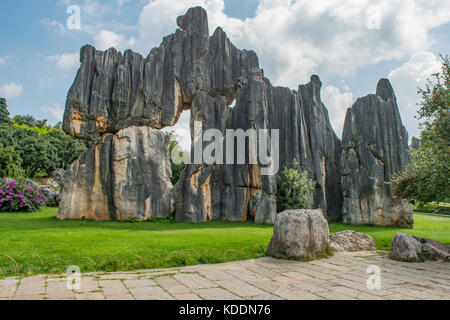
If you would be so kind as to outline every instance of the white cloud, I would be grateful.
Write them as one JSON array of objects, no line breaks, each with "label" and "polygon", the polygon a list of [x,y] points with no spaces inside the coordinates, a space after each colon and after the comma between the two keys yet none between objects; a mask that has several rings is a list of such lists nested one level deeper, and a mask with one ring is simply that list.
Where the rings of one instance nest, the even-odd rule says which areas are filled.
[{"label": "white cloud", "polygon": [[5,64],[6,63],[4,59],[2,58],[0,58],[0,65]]},{"label": "white cloud", "polygon": [[417,94],[417,88],[423,88],[428,78],[431,78],[431,74],[441,71],[441,61],[433,53],[425,51],[420,51],[413,54],[407,62],[398,68],[390,72],[389,77],[395,90],[402,119],[411,137],[414,136],[419,137],[418,121],[414,118],[417,113],[418,108],[417,104],[420,100],[420,98]]},{"label": "white cloud", "polygon": [[3,98],[9,99],[20,96],[22,94],[23,90],[23,86],[15,83],[7,83],[1,86],[0,87],[0,97],[5,97]]},{"label": "white cloud", "polygon": [[63,116],[64,112],[64,108],[57,105],[53,106],[55,107],[42,107],[41,110],[47,113],[52,115],[58,121],[62,121]]},{"label": "white cloud", "polygon": [[131,1],[132,0],[117,0],[118,2],[118,4],[119,8],[123,6],[125,4]]},{"label": "white cloud", "polygon": [[322,90],[321,97],[329,112],[330,121],[339,139],[342,135],[343,127],[346,113],[348,108],[351,107],[354,101],[353,94],[350,92],[343,92],[342,94],[338,88],[330,85],[326,87]]},{"label": "white cloud", "polygon": [[66,71],[71,70],[75,68],[79,65],[79,53],[63,53],[65,54],[51,56],[46,58],[48,61],[55,62],[58,68]]},{"label": "white cloud", "polygon": [[38,82],[39,86],[39,89],[43,90],[44,89],[51,88],[54,84],[54,79],[52,78],[46,78],[42,77],[44,78],[39,78]]},{"label": "white cloud", "polygon": [[40,20],[40,23],[47,27],[48,29],[52,29],[56,31],[58,33],[62,35],[66,34],[66,29],[62,23],[56,20],[52,20],[47,18],[43,18],[45,19]]},{"label": "white cloud", "polygon": [[375,64],[379,62],[405,59],[416,51],[425,50],[432,44],[428,31],[450,21],[450,1],[420,0],[409,1],[397,0],[380,0],[375,3],[368,0],[338,0],[328,1],[306,0],[301,1],[281,0],[261,0],[254,17],[244,21],[228,17],[224,12],[224,0],[150,0],[141,13],[139,21],[140,35],[134,47],[146,56],[151,48],[160,44],[162,37],[176,30],[176,17],[186,12],[189,7],[199,5],[204,7],[208,13],[211,34],[218,25],[222,26],[232,41],[239,47],[256,50],[260,58],[261,65],[274,84],[287,86],[294,88],[300,83],[307,82],[312,73],[343,76],[354,73],[358,68]]},{"label": "white cloud", "polygon": [[97,49],[101,50],[105,50],[113,47],[121,51],[132,47],[135,43],[135,39],[131,38],[127,40],[123,35],[110,31],[102,30],[98,35],[94,37],[94,44]]}]

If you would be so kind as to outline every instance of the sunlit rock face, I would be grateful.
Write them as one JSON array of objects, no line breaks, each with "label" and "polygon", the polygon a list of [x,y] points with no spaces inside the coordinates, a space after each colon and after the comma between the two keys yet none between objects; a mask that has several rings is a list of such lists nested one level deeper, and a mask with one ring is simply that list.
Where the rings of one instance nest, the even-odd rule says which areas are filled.
[{"label": "sunlit rock face", "polygon": [[114,48],[104,51],[99,51],[88,45],[82,48],[80,56],[81,66],[68,95],[64,117],[63,128],[68,134],[85,139],[94,140],[104,133],[113,133],[130,126],[148,126],[158,129],[176,124],[182,111],[189,109],[196,92],[200,90],[214,96],[224,95],[229,103],[233,102],[236,80],[242,76],[246,76],[248,70],[253,67],[258,67],[258,59],[254,51],[238,50],[219,27],[211,38],[209,35],[207,15],[204,9],[198,7],[189,10],[186,15],[177,18],[178,28],[175,33],[164,38],[159,48],[153,48],[146,58],[127,49],[124,53],[117,52]]},{"label": "sunlit rock face", "polygon": [[[319,77],[312,75],[310,83],[299,86],[297,90],[273,86],[259,67],[258,58],[254,51],[240,50],[233,45],[220,27],[209,36],[207,15],[204,9],[196,6],[177,19],[179,30],[163,39],[160,47],[152,49],[146,58],[129,50],[121,53],[113,49],[98,51],[89,45],[81,49],[81,66],[67,99],[63,125],[64,130],[74,137],[101,141],[74,163],[66,177],[66,187],[63,191],[63,204],[60,217],[103,219],[146,219],[148,192],[135,187],[128,188],[140,194],[133,196],[122,188],[116,189],[118,184],[126,185],[127,179],[135,179],[128,182],[146,190],[145,184],[154,186],[160,183],[154,176],[144,174],[131,168],[133,161],[114,163],[111,155],[122,131],[133,126],[161,129],[176,124],[183,110],[191,109],[191,128],[193,140],[208,129],[216,129],[224,135],[230,129],[280,130],[276,148],[267,147],[267,154],[272,157],[277,153],[279,160],[278,173],[295,158],[316,182],[314,195],[315,207],[321,208],[328,219],[337,220],[341,219],[342,195],[340,190],[341,144],[330,124],[327,111],[320,98],[321,83]],[[268,175],[262,173],[266,165],[260,162],[239,164],[193,164],[187,166],[171,195],[176,220],[194,222],[213,220],[246,221],[253,220],[259,223],[273,223],[276,215],[276,174]],[[147,155],[141,157],[142,161],[164,158],[164,163],[168,161],[161,150],[150,148]],[[172,215],[172,207],[165,204],[149,211],[161,216]],[[130,144],[147,146],[141,135],[129,136]],[[77,213],[74,199],[82,199],[86,212]],[[157,191],[164,195],[170,191],[171,187],[164,182]],[[203,122],[201,131],[195,132],[195,121]],[[155,167],[143,162],[142,167]],[[160,178],[165,182],[167,178],[161,174]],[[222,144],[226,145],[229,140],[225,138]],[[247,142],[245,152],[250,150]],[[134,205],[136,212],[131,212]]]},{"label": "sunlit rock face", "polygon": [[388,183],[393,174],[401,172],[410,160],[408,153],[408,135],[402,123],[399,112],[395,95],[390,83],[387,79],[383,79],[378,83],[376,95],[372,94],[358,100],[347,113],[343,132],[341,165],[342,183],[342,189],[344,198],[343,209],[343,222],[353,224],[367,224],[383,226],[390,226],[413,227],[413,214],[412,205],[405,200],[395,198]]},{"label": "sunlit rock face", "polygon": [[102,135],[100,142],[92,147],[80,156],[66,171],[61,193],[61,200],[58,215],[58,219],[129,220],[145,220],[155,217],[167,218],[172,210],[169,196],[172,186],[170,179],[171,174],[168,137],[162,132],[148,127],[130,127],[120,131],[114,135],[109,133]]}]

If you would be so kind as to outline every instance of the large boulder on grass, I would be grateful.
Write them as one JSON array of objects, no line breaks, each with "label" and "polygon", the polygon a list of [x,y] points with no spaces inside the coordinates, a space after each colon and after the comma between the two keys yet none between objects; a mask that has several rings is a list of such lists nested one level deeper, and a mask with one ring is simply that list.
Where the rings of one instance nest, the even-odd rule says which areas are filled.
[{"label": "large boulder on grass", "polygon": [[280,258],[282,257],[293,258],[301,260],[308,260],[316,255],[327,251],[329,244],[329,229],[327,221],[324,216],[322,209],[312,210],[288,210],[278,214],[275,221],[274,232],[268,248],[268,254],[272,256]]},{"label": "large boulder on grass", "polygon": [[376,249],[376,244],[373,238],[363,233],[352,231],[354,230],[344,230],[344,231],[333,233],[335,234],[330,235],[330,246],[336,251],[360,251],[371,250]]},{"label": "large boulder on grass", "polygon": [[394,237],[390,249],[390,257],[395,260],[412,261],[419,261],[422,253],[422,244],[412,236],[404,233],[397,233]]},{"label": "large boulder on grass", "polygon": [[450,244],[444,244],[434,240],[417,237],[402,233],[397,233],[392,241],[390,251],[390,257],[395,260],[412,261],[434,260],[435,261],[439,260],[444,261],[450,261]]}]

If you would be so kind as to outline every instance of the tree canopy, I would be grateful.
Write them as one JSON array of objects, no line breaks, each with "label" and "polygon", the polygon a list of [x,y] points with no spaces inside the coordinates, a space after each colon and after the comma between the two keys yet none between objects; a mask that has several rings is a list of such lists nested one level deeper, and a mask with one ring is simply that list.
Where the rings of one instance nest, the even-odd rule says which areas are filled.
[{"label": "tree canopy", "polygon": [[425,88],[417,90],[422,98],[417,118],[419,119],[422,131],[420,145],[415,149],[410,151],[412,161],[406,168],[403,173],[394,177],[392,181],[394,192],[398,197],[409,199],[415,202],[425,203],[435,201],[444,201],[450,199],[450,78],[450,59],[447,57],[442,57],[442,71],[432,75],[432,78],[427,81]]}]

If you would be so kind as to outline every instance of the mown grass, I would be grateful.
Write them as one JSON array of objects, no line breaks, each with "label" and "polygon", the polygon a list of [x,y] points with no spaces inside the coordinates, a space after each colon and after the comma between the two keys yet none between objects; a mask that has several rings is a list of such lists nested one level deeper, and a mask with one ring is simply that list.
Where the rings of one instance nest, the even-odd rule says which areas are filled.
[{"label": "mown grass", "polygon": [[[148,268],[174,267],[204,263],[215,263],[256,258],[264,255],[261,248],[266,249],[272,235],[273,226],[250,223],[211,222],[198,224],[178,223],[168,220],[161,220],[146,222],[135,222],[60,221],[55,219],[57,208],[46,208],[37,213],[0,213],[0,254],[6,254],[17,260],[23,252],[35,252],[41,257],[46,267],[42,267],[38,257],[27,253],[20,259],[17,269],[8,257],[0,255],[0,277],[16,274],[55,273],[65,272],[66,265],[60,261],[46,262],[56,259],[62,259],[70,264],[79,257],[88,257],[93,260],[84,259],[75,262],[83,272],[94,271],[132,270]],[[330,232],[334,232],[349,229],[369,234],[375,239],[378,249],[388,250],[393,236],[399,231],[444,242],[450,244],[450,218],[420,215],[415,214],[415,228],[411,230],[365,226],[352,226],[339,223],[330,223]]]},{"label": "mown grass", "polygon": [[441,214],[450,215],[450,203],[444,203],[430,202],[432,203],[422,204],[418,204],[414,206],[414,211],[417,212],[428,213]]}]

